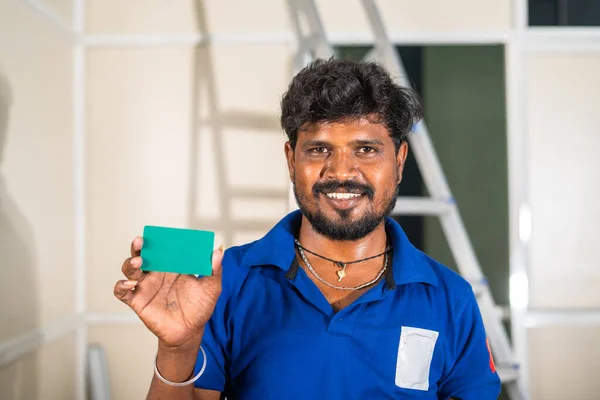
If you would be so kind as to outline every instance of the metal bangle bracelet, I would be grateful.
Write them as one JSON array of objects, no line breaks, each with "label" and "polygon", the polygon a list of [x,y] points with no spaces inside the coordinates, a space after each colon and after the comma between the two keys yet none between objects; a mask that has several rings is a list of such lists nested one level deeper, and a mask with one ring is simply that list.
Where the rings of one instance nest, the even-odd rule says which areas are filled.
[{"label": "metal bangle bracelet", "polygon": [[171,386],[179,387],[186,386],[193,383],[201,377],[205,370],[207,365],[207,358],[204,350],[201,345],[200,348],[204,359],[202,367],[196,376],[193,377],[187,381],[179,383],[177,382],[173,382],[169,381],[163,377],[160,373],[158,369],[157,363],[158,357],[158,351],[155,359],[154,366],[154,370],[157,377],[164,383]]}]

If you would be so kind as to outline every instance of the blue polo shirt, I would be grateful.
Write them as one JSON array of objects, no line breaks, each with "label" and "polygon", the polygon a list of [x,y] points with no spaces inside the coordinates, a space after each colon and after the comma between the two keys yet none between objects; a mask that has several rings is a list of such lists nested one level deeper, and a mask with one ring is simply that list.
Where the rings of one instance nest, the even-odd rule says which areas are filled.
[{"label": "blue polo shirt", "polygon": [[[386,228],[392,247],[391,267],[385,278],[344,309],[336,313],[296,260],[294,242],[302,217],[298,210],[285,217],[262,239],[246,245],[228,249],[223,260],[223,289],[214,313],[206,327],[202,345],[207,355],[207,368],[194,386],[224,392],[229,399],[293,400],[322,399],[438,399],[487,400],[497,399],[500,391],[500,381],[492,362],[480,313],[471,286],[460,276],[427,256],[412,246],[399,225],[391,218],[386,219]],[[200,352],[195,373],[204,361]]]}]

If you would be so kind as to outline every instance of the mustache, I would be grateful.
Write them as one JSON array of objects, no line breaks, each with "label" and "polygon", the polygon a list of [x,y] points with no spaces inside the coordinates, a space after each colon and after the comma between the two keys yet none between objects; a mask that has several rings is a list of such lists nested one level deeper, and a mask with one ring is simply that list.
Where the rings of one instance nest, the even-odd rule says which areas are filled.
[{"label": "mustache", "polygon": [[368,185],[353,181],[347,180],[349,181],[331,181],[317,182],[313,187],[313,194],[316,198],[321,193],[334,192],[339,189],[343,189],[349,192],[354,193],[360,192],[366,195],[369,199],[373,199],[374,195],[374,188]]}]

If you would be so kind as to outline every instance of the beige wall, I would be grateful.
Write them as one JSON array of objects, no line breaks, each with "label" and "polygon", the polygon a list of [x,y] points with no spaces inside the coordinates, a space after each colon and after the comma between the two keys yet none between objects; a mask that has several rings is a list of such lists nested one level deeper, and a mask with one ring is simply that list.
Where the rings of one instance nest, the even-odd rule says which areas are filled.
[{"label": "beige wall", "polygon": [[190,115],[192,51],[188,49],[176,48],[144,49],[104,49],[92,50],[88,52],[87,106],[87,176],[87,273],[89,282],[88,301],[90,311],[124,311],[114,298],[112,288],[121,275],[119,266],[128,255],[129,243],[136,235],[141,235],[144,224],[179,226],[187,225],[189,195]]},{"label": "beige wall", "polygon": [[[278,102],[291,76],[291,48],[286,45],[254,46],[230,45],[198,49],[190,46],[165,46],[142,48],[94,48],[88,50],[87,98],[88,158],[87,172],[88,192],[88,273],[89,280],[88,303],[90,311],[101,313],[123,312],[127,309],[112,296],[112,287],[120,275],[119,266],[127,255],[129,241],[149,224],[216,230],[216,244],[234,245],[257,239],[287,212],[288,185],[283,154],[284,137],[278,126]],[[194,2],[181,2],[167,9],[159,2],[121,6],[121,2],[91,1],[88,8],[88,30],[95,34],[118,33],[188,33],[207,28],[204,18],[210,18],[211,24],[219,19],[217,3],[198,11]],[[157,341],[139,324],[132,326],[97,325],[90,329],[90,340],[105,346],[111,370],[113,394],[116,399],[141,398],[146,391],[152,374],[152,363]],[[123,360],[123,350],[137,355]]]},{"label": "beige wall", "polygon": [[[72,47],[67,37],[19,1],[1,1],[0,9],[0,343],[70,314],[74,311],[73,268],[73,238],[72,87]],[[51,343],[0,369],[0,398],[7,399],[66,398],[74,397],[74,359],[71,336]],[[57,369],[53,357],[61,359],[61,368]]]},{"label": "beige wall", "polygon": [[589,400],[596,400],[600,391],[600,382],[597,375],[600,370],[600,328],[596,326],[566,326],[534,328],[529,331],[529,339],[531,378],[530,384],[532,400],[561,400],[566,399]]},{"label": "beige wall", "polygon": [[6,366],[0,367],[0,399],[5,400],[70,400],[75,398],[75,384],[76,380],[75,359],[74,334],[70,334],[46,344],[40,348],[29,353]]},{"label": "beige wall", "polygon": [[600,186],[600,161],[596,151],[600,146],[600,137],[597,132],[600,121],[600,76],[600,54],[572,54],[531,56],[527,65],[528,98],[527,107],[528,112],[530,192],[533,215],[530,274],[531,284],[531,302],[533,307],[557,308],[568,307],[600,307],[600,271],[597,267],[597,252],[600,234],[595,222],[600,219]]},{"label": "beige wall", "polygon": [[56,16],[66,23],[69,24],[73,22],[74,13],[73,10],[74,0],[44,0],[41,4],[47,6],[47,9],[56,14]]},{"label": "beige wall", "polygon": [[[2,152],[0,170],[2,181],[2,237],[2,273],[11,274],[9,278],[0,280],[4,290],[0,290],[0,296],[5,296],[27,286],[29,296],[37,297],[36,321],[40,323],[50,322],[73,311],[72,255],[73,251],[73,210],[72,115],[72,78],[71,43],[17,2],[8,1],[1,4],[0,15],[10,15],[7,21],[2,22],[3,33],[0,37],[0,64],[5,120],[2,130]],[[19,328],[11,324],[2,324],[14,334]],[[4,316],[17,311],[12,307],[2,312]],[[14,46],[17,40],[23,40],[28,46]],[[0,331],[0,338],[5,339],[8,335]],[[7,301],[2,301],[0,307],[6,307]]]},{"label": "beige wall", "polygon": [[[243,34],[288,32],[290,26],[286,0],[241,1],[237,0],[186,0],[170,4],[157,0],[146,1],[142,0],[128,1],[124,3],[117,0],[89,0],[87,10],[87,31],[94,34],[135,33],[157,34],[162,33],[178,34],[195,32],[199,26],[208,29],[212,33]],[[378,0],[385,24],[393,31],[454,31],[477,30],[489,31],[509,29],[511,24],[511,1],[503,0],[454,0],[450,1],[428,0]],[[328,31],[334,34],[366,35],[369,31],[367,21],[364,16],[360,0],[318,0]],[[193,17],[198,14],[204,15],[208,23],[200,25]]]},{"label": "beige wall", "polygon": [[98,344],[102,346],[105,352],[110,371],[109,378],[111,386],[112,399],[145,399],[153,373],[153,364],[156,353],[157,338],[142,325],[122,325],[106,324],[90,326],[88,333],[89,344]]},{"label": "beige wall", "polygon": [[[450,32],[454,31],[477,30],[487,31],[509,29],[511,24],[511,1],[503,0],[454,0],[450,1],[428,0],[415,1],[411,0],[378,0],[384,24],[392,32],[399,31],[422,32],[441,31]],[[321,0],[317,3],[322,7],[324,19],[332,32],[369,33],[368,21],[365,17],[360,0]]]},{"label": "beige wall", "polygon": [[[600,161],[597,157],[600,140],[597,130],[600,125],[600,77],[600,54],[570,54],[566,55],[531,55],[527,62],[527,97],[529,194],[531,203],[533,228],[530,246],[530,306],[546,309],[568,308],[581,310],[600,307],[600,272],[597,267],[598,245],[600,238],[597,222],[600,218],[600,185]],[[596,377],[599,370],[600,329],[594,327],[567,326],[539,328],[530,331],[531,361],[531,388],[535,399],[596,399],[600,390],[600,383]]]}]

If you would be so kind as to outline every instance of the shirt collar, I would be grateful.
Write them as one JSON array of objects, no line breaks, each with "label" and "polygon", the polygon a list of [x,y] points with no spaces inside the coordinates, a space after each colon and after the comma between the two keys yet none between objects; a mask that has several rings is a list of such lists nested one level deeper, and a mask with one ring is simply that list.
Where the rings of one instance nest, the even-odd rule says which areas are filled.
[{"label": "shirt collar", "polygon": [[241,260],[242,265],[252,267],[252,266],[273,265],[287,271],[295,257],[295,249],[294,240],[300,226],[302,216],[300,211],[296,210],[286,216],[281,220],[261,239],[251,244]]},{"label": "shirt collar", "polygon": [[[276,266],[287,272],[295,259],[295,252],[294,239],[300,226],[302,214],[297,210],[286,216],[280,221],[261,239],[251,244],[241,260],[242,265],[252,267],[252,266],[271,265]],[[422,282],[436,286],[439,282],[428,258],[411,244],[401,227],[396,221],[388,217],[385,222],[387,231],[392,248],[392,274],[386,276],[386,281],[389,288],[399,285]]]}]

